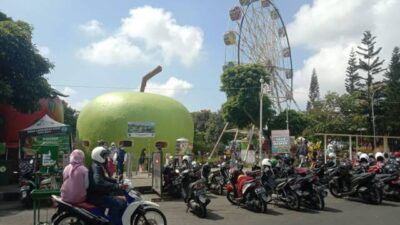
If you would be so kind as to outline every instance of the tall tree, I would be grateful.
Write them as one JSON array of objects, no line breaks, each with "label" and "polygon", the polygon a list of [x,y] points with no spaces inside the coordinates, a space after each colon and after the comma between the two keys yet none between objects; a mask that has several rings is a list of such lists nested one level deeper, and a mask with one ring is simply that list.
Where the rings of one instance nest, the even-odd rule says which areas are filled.
[{"label": "tall tree", "polygon": [[360,84],[360,77],[358,71],[357,73],[358,69],[356,54],[353,48],[352,48],[350,53],[348,62],[348,66],[346,70],[346,76],[345,83],[346,91],[350,94],[354,93],[356,91]]},{"label": "tall tree", "polygon": [[[255,64],[250,64],[246,65],[237,65],[226,69],[221,76],[221,81],[222,85],[221,90],[227,94],[227,101],[223,104],[222,109],[223,116],[226,121],[231,123],[237,127],[242,128],[248,127],[250,124],[259,125],[260,89],[260,79],[262,78],[268,82],[270,78],[270,76],[263,66]],[[263,97],[263,127],[269,118],[272,118],[274,112],[271,107],[271,101],[265,94]]]},{"label": "tall tree", "polygon": [[389,135],[400,135],[400,120],[398,119],[400,114],[400,51],[399,47],[395,47],[393,51],[390,64],[387,71],[384,75],[384,81],[386,85],[384,90],[385,98],[384,102],[385,122],[386,128]]},{"label": "tall tree", "polygon": [[378,55],[382,48],[380,47],[376,49],[375,47],[376,41],[375,42],[376,36],[372,36],[371,31],[365,31],[363,35],[364,35],[361,41],[362,45],[358,47],[357,55],[360,55],[358,68],[365,73],[365,76],[360,75],[360,79],[364,82],[359,83],[360,94],[360,98],[365,101],[368,110],[369,126],[372,134],[372,102],[382,97],[382,93],[377,90],[375,86],[373,86],[380,82],[374,81],[374,80],[377,75],[383,71],[382,66],[384,60],[380,60]]},{"label": "tall tree", "polygon": [[76,136],[76,127],[77,119],[79,115],[79,111],[76,110],[69,106],[67,102],[63,101],[64,111],[64,123],[70,126],[71,128],[73,138],[77,137]]},{"label": "tall tree", "polygon": [[314,68],[312,72],[311,81],[309,91],[309,100],[307,103],[307,110],[314,108],[315,104],[320,98],[319,86],[318,79],[315,68]]},{"label": "tall tree", "polygon": [[10,104],[20,111],[25,112],[33,111],[37,108],[39,99],[51,96],[54,92],[43,75],[49,73],[53,66],[47,59],[40,55],[39,51],[32,42],[32,27],[24,21],[15,21],[5,15],[4,13],[0,12],[0,103]]}]

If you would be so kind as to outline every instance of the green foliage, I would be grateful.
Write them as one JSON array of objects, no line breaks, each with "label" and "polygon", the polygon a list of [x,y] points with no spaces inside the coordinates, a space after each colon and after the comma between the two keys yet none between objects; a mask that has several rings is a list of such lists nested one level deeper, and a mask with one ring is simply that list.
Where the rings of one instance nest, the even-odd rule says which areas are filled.
[{"label": "green foliage", "polygon": [[[307,117],[304,113],[293,110],[289,110],[288,112],[289,122],[289,127],[290,135],[293,136],[299,136],[303,135],[303,131],[308,125],[308,121]],[[281,130],[286,129],[287,126],[286,121],[286,110],[279,114],[274,117],[270,123],[270,125],[268,126],[270,130]]]},{"label": "green foliage", "polygon": [[348,62],[348,66],[346,70],[346,75],[345,84],[346,90],[349,94],[353,94],[354,92],[358,90],[358,88],[356,88],[360,86],[360,77],[358,72],[358,68],[356,55],[354,49],[352,48],[350,53]]},{"label": "green foliage", "polygon": [[[208,152],[212,150],[225,125],[225,121],[223,119],[221,112],[212,112],[209,110],[203,110],[199,111],[190,113],[192,114],[195,130],[194,140],[193,147],[195,154],[200,150],[204,153],[204,152]],[[226,144],[229,137],[229,135],[224,135],[221,141],[222,142],[218,147],[219,150],[223,149],[224,144]]]},{"label": "green foliage", "polygon": [[319,86],[318,79],[315,68],[314,68],[312,72],[311,81],[309,91],[309,100],[307,103],[307,110],[314,108],[316,103],[320,98]]},{"label": "green foliage", "polygon": [[[241,128],[247,127],[251,124],[259,125],[260,89],[260,79],[263,78],[268,84],[269,82],[270,76],[263,66],[254,64],[249,65],[236,65],[225,70],[221,77],[221,91],[225,92],[227,96],[227,102],[223,103],[222,110],[223,116],[225,120],[231,123],[235,126]],[[267,121],[271,119],[274,112],[271,108],[271,102],[267,96],[263,96],[263,126]]]},{"label": "green foliage", "polygon": [[24,21],[14,21],[3,13],[0,12],[0,99],[0,103],[5,103],[10,104],[22,112],[34,111],[37,107],[38,100],[42,98],[50,97],[52,93],[52,89],[43,75],[49,73],[53,66],[49,61],[40,55],[36,47],[32,42],[32,27]]},{"label": "green foliage", "polygon": [[73,138],[77,137],[76,136],[76,128],[77,120],[79,115],[79,111],[76,110],[71,107],[64,101],[63,100],[64,112],[64,123],[70,126],[71,128]]},{"label": "green foliage", "polygon": [[358,128],[364,127],[366,122],[364,117],[358,113],[359,109],[359,101],[357,100],[357,96],[346,94],[340,95],[334,92],[329,92],[322,101],[317,102],[316,106],[307,113],[308,121],[309,125],[304,132],[305,136],[309,136],[315,133],[356,133]]},{"label": "green foliage", "polygon": [[[364,101],[364,107],[368,109],[367,113],[369,124],[369,129],[372,134],[372,101],[376,102],[378,99],[382,98],[382,92],[381,92],[373,87],[379,83],[379,82],[374,81],[375,77],[383,71],[382,66],[384,60],[380,60],[378,55],[382,48],[380,47],[375,51],[376,37],[372,35],[370,31],[365,31],[363,35],[362,42],[361,40],[362,45],[358,47],[357,53],[362,58],[359,58],[359,62],[358,69],[364,72],[366,76],[361,75],[360,77],[361,81],[358,85],[359,99]],[[379,108],[379,104],[376,104],[376,112],[383,111]]]},{"label": "green foliage", "polygon": [[384,81],[386,85],[384,92],[385,96],[384,107],[384,112],[386,128],[386,132],[390,135],[400,135],[400,122],[399,118],[400,112],[400,51],[399,47],[395,47],[393,51],[390,64],[387,71],[384,76],[385,77]]}]

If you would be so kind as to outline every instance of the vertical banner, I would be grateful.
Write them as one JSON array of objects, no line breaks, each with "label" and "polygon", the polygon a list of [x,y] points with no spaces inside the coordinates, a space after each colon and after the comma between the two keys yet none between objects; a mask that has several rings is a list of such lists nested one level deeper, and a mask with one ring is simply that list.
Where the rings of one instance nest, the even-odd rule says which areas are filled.
[{"label": "vertical banner", "polygon": [[152,178],[152,188],[161,198],[162,196],[162,152],[154,152],[153,154],[152,165],[153,163]]},{"label": "vertical banner", "polygon": [[272,150],[272,154],[290,153],[290,141],[289,130],[272,130],[271,133]]}]

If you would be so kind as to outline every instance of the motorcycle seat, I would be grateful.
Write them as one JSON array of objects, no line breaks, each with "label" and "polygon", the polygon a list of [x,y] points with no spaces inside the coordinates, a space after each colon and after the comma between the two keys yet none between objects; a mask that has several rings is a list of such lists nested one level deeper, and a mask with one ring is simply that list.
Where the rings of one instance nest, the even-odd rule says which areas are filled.
[{"label": "motorcycle seat", "polygon": [[96,206],[88,202],[82,202],[80,203],[74,204],[74,206],[88,210],[88,211],[93,209],[97,207]]}]

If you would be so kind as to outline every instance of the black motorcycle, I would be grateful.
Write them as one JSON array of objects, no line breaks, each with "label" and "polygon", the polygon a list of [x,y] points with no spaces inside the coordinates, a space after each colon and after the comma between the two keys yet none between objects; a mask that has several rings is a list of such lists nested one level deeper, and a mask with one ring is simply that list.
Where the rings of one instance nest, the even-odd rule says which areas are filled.
[{"label": "black motorcycle", "polygon": [[215,171],[211,172],[211,174],[209,177],[208,187],[210,190],[215,192],[220,195],[223,195],[224,191],[224,187],[225,187],[227,183],[229,178],[229,174],[228,169],[227,167],[223,165],[219,165],[219,169]]},{"label": "black motorcycle", "polygon": [[268,200],[267,202],[270,203],[272,201],[276,202],[274,203],[281,202],[285,203],[287,207],[294,210],[298,210],[300,207],[300,198],[296,192],[296,191],[300,189],[300,184],[296,183],[296,176],[282,177],[286,174],[291,173],[292,170],[288,171],[281,170],[279,175],[282,178],[277,178],[274,172],[269,167],[263,168],[262,181],[264,186],[267,192]]},{"label": "black motorcycle", "polygon": [[331,181],[329,183],[329,190],[332,195],[337,198],[348,197],[358,197],[362,199],[370,202],[374,204],[381,204],[383,196],[382,192],[383,184],[379,179],[376,179],[375,174],[366,172],[360,173],[352,173],[351,171],[352,165],[348,162],[341,162],[338,167],[334,169],[334,174]]},{"label": "black motorcycle", "polygon": [[176,168],[171,165],[168,165],[164,167],[163,174],[163,178],[164,182],[163,187],[163,192],[168,194],[170,197],[179,198],[181,197],[181,190],[182,182],[180,176],[180,169]]},{"label": "black motorcycle", "polygon": [[186,169],[181,173],[182,187],[182,195],[187,206],[187,211],[190,209],[201,218],[205,218],[207,215],[207,206],[210,202],[210,199],[206,195],[206,179],[202,178],[199,172],[202,171],[197,171]]},{"label": "black motorcycle", "polygon": [[376,175],[376,178],[380,180],[383,184],[383,195],[385,198],[394,199],[400,199],[400,174],[399,170],[398,165],[393,164],[389,163],[389,164],[384,165],[381,171],[380,170],[381,173]]},{"label": "black motorcycle", "polygon": [[325,186],[320,183],[319,184],[319,179],[317,175],[314,173],[309,173],[307,174],[301,174],[296,178],[295,183],[295,189],[297,194],[300,198],[301,203],[310,208],[318,210],[324,210],[325,206],[325,202],[324,199],[327,195],[327,192],[325,190]]}]

